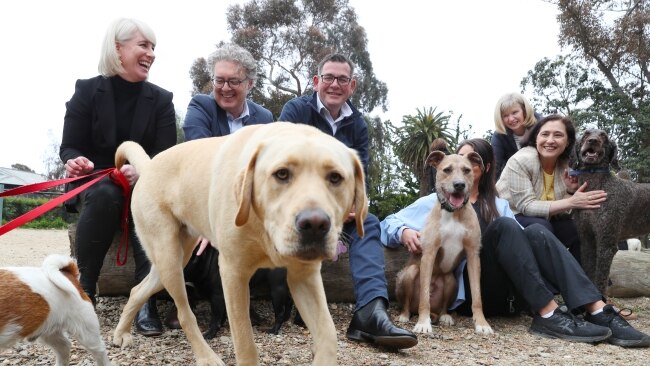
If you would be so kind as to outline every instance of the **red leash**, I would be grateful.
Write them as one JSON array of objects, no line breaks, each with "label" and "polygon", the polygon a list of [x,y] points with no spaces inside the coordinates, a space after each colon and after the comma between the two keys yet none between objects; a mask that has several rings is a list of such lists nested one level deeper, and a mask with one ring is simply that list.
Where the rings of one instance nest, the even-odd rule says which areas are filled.
[{"label": "red leash", "polygon": [[[126,255],[128,252],[128,215],[130,191],[130,187],[127,180],[121,172],[114,168],[108,168],[84,176],[68,178],[22,186],[2,192],[0,192],[0,197],[5,197],[41,191],[46,189],[93,176],[97,177],[70,191],[18,217],[4,225],[0,226],[0,236],[26,223],[51,210],[96,183],[104,177],[109,176],[113,182],[122,188],[124,199],[124,206],[121,221],[123,235],[120,244],[116,261],[118,266],[123,266],[126,262]],[[123,259],[119,257],[124,247],[124,254]]]}]

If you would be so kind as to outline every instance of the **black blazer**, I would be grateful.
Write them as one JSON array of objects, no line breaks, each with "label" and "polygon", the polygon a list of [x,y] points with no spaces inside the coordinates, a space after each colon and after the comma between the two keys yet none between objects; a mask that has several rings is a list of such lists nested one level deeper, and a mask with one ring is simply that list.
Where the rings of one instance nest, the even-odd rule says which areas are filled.
[{"label": "black blazer", "polygon": [[[112,84],[110,78],[98,76],[90,79],[77,80],[74,95],[66,104],[62,142],[60,146],[60,157],[63,162],[80,156],[84,156],[93,162],[96,169],[114,167],[114,156],[117,148],[122,141],[117,141],[117,134],[115,101]],[[173,94],[149,82],[144,82],[137,101],[129,139],[140,144],[148,154],[152,156],[176,144],[176,137],[175,110],[172,102]]]},{"label": "black blazer", "polygon": [[[90,79],[77,80],[74,95],[66,104],[62,141],[60,147],[60,157],[63,162],[83,155],[93,162],[96,170],[114,167],[114,158],[117,147],[124,141],[117,141],[117,132],[115,99],[111,80],[102,76],[98,76]],[[151,157],[176,144],[176,122],[174,106],[172,102],[173,94],[149,82],[144,82],[136,104],[129,140],[139,143]],[[79,199],[75,196],[64,203],[68,211],[74,212]],[[65,186],[67,191],[79,186],[85,179]]]}]

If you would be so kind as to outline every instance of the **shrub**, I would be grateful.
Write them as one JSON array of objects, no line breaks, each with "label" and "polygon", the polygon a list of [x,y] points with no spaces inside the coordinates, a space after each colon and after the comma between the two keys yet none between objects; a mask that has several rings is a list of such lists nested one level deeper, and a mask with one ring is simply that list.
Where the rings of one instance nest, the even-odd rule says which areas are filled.
[{"label": "shrub", "polygon": [[[51,197],[43,198],[39,198],[19,196],[17,197],[8,197],[3,199],[3,204],[2,223],[4,224],[32,210],[49,201]],[[61,204],[53,209],[47,212],[35,219],[23,225],[24,228],[51,229],[57,229],[66,228],[69,223],[74,221],[77,217],[66,213]]]}]

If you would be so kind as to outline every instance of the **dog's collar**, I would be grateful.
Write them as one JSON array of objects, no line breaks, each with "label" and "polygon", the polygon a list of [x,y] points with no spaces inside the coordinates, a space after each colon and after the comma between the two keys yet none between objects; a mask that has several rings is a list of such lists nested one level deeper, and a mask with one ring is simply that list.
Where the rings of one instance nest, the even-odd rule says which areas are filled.
[{"label": "dog's collar", "polygon": [[440,202],[441,208],[448,212],[452,213],[458,210],[463,207],[468,202],[469,198],[467,195],[465,198],[463,204],[463,206],[456,208],[452,207],[448,201],[446,200],[441,199],[441,197],[439,193],[435,193],[437,194],[438,201]]},{"label": "dog's collar", "polygon": [[610,174],[610,169],[608,168],[591,168],[589,169],[570,169],[569,172],[569,176],[576,176],[584,174],[590,174],[597,173]]}]

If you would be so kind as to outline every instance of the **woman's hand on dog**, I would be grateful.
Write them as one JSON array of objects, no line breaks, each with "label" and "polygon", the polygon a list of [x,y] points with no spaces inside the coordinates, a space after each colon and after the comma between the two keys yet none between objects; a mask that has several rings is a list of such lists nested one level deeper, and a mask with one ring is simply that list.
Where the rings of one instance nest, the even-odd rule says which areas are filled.
[{"label": "woman's hand on dog", "polygon": [[601,203],[606,200],[607,193],[603,190],[585,191],[587,188],[587,182],[583,183],[580,187],[577,176],[570,176],[568,169],[566,169],[563,176],[565,184],[567,187],[567,192],[573,191],[572,196],[567,199],[570,203],[569,209],[590,209],[599,208]]},{"label": "woman's hand on dog", "polygon": [[402,243],[407,249],[410,253],[417,254],[421,253],[420,232],[413,230],[414,229],[405,228],[402,232],[401,238],[400,239]]},{"label": "woman's hand on dog", "polygon": [[604,190],[584,191],[587,187],[586,181],[582,186],[580,186],[569,200],[571,200],[574,208],[584,209],[588,209],[599,208],[601,203],[605,201],[608,194]]}]

